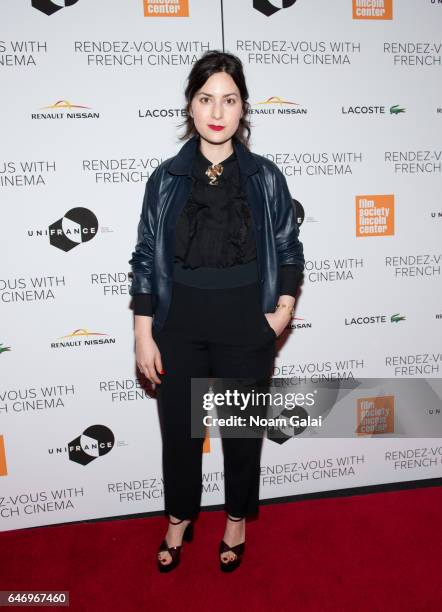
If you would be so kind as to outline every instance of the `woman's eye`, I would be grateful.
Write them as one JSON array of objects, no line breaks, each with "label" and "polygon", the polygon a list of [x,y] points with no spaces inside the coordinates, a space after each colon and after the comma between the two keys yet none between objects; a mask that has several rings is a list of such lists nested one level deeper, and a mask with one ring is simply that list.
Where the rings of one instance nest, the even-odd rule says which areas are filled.
[{"label": "woman's eye", "polygon": [[234,104],[235,103],[235,99],[231,98],[232,99],[227,99],[227,101],[230,105],[230,103]]},{"label": "woman's eye", "polygon": [[209,99],[206,97],[202,97],[201,99],[200,97],[200,102],[203,102]]}]

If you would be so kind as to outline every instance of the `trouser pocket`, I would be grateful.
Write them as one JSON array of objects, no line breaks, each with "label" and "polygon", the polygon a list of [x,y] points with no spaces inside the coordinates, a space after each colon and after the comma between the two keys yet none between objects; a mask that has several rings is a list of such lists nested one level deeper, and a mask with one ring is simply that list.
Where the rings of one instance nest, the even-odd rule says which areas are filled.
[{"label": "trouser pocket", "polygon": [[277,337],[277,335],[275,331],[271,325],[270,324],[267,318],[263,312],[261,310],[262,317],[267,328],[273,336],[275,340]]}]

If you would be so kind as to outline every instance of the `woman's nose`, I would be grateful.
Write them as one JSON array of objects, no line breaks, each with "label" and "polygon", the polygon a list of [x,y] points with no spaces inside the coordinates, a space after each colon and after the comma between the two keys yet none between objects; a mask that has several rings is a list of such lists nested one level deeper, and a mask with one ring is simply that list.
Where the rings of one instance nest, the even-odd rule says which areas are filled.
[{"label": "woman's nose", "polygon": [[212,116],[215,118],[220,118],[222,115],[222,104],[220,103],[214,103],[212,107]]}]

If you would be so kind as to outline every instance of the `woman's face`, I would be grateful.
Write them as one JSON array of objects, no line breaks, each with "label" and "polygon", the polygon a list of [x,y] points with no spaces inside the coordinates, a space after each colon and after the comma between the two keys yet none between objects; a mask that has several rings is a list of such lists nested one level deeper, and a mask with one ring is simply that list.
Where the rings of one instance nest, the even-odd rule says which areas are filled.
[{"label": "woman's face", "polygon": [[193,117],[195,127],[201,137],[213,144],[220,144],[230,139],[236,133],[243,112],[240,92],[231,76],[224,72],[219,72],[212,75],[198,91],[193,98],[189,112]]}]

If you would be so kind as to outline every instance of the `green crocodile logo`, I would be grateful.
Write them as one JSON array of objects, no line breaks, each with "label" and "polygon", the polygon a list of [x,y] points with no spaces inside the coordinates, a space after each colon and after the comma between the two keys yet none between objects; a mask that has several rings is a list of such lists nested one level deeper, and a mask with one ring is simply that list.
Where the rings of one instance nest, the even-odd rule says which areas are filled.
[{"label": "green crocodile logo", "polygon": [[407,319],[406,318],[404,315],[401,315],[398,313],[391,315],[390,321],[396,323]]},{"label": "green crocodile logo", "polygon": [[390,114],[398,114],[406,112],[404,108],[399,107],[399,105],[394,105],[390,107]]},{"label": "green crocodile logo", "polygon": [[11,351],[11,348],[9,347],[4,347],[3,344],[0,344],[0,354],[4,352]]}]

